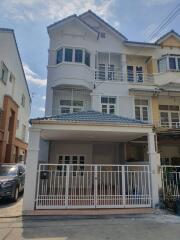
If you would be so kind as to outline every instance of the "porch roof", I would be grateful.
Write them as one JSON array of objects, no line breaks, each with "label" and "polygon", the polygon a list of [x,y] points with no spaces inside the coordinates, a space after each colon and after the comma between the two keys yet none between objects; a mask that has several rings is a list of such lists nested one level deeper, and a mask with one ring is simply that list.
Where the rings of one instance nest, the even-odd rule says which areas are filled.
[{"label": "porch roof", "polygon": [[31,119],[30,121],[31,125],[32,123],[36,123],[40,121],[45,121],[72,122],[84,122],[103,123],[113,123],[129,125],[148,125],[148,124],[138,120],[119,116],[111,114],[104,113],[95,111],[81,111],[83,112],[72,113],[60,114],[62,115],[49,116],[41,118]]}]

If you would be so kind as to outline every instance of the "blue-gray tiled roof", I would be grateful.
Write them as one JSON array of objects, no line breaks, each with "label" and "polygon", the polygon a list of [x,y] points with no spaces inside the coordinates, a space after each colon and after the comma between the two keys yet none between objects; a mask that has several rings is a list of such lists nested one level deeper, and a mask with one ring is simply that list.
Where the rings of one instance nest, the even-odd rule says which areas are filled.
[{"label": "blue-gray tiled roof", "polygon": [[30,122],[31,124],[33,120],[55,120],[71,122],[88,122],[107,123],[113,123],[126,124],[130,124],[134,125],[134,124],[138,125],[145,124],[144,122],[137,120],[119,116],[116,115],[103,113],[95,111],[81,111],[83,112],[72,113],[68,113],[52,116],[41,118],[31,119]]}]

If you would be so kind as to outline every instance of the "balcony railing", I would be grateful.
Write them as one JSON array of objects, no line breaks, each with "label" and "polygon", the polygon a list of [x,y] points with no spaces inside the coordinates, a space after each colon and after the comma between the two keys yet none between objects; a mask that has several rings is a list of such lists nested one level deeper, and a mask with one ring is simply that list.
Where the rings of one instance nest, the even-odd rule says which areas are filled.
[{"label": "balcony railing", "polygon": [[165,128],[176,129],[180,129],[180,122],[160,122],[159,125],[159,127]]},{"label": "balcony railing", "polygon": [[123,72],[121,68],[114,68],[107,67],[100,69],[95,69],[95,80],[100,81],[112,81],[129,82],[130,84],[137,83],[153,83],[154,81],[154,76],[151,74],[147,74],[143,72],[137,72],[135,73],[130,71],[126,72]]}]

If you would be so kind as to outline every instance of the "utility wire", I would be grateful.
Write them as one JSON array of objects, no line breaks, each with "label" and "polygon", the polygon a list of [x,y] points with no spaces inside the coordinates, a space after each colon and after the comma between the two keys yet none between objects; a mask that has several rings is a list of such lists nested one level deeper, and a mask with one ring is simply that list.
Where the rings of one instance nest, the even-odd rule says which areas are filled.
[{"label": "utility wire", "polygon": [[177,17],[180,12],[180,4],[178,4],[168,15],[155,29],[147,38],[147,40],[151,40],[160,34],[164,28],[168,25]]}]

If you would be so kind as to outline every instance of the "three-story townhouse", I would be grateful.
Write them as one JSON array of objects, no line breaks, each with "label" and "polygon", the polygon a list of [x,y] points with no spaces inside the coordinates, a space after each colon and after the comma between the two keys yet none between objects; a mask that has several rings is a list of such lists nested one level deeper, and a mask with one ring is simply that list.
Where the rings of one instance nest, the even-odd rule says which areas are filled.
[{"label": "three-story townhouse", "polygon": [[12,29],[0,28],[0,163],[13,163],[23,161],[27,160],[26,159],[28,144],[28,137],[29,121],[30,111],[31,99],[22,64],[16,41],[14,32]]},{"label": "three-story townhouse", "polygon": [[[178,80],[175,86],[168,83],[172,81],[165,73],[165,78],[161,72],[165,65],[161,61],[165,54],[177,54],[178,50],[168,46],[163,46],[164,38],[155,43],[145,43],[128,41],[128,39],[90,10],[79,16],[73,15],[53,24],[48,27],[48,32],[50,40],[48,63],[48,71],[46,99],[46,111],[45,118],[31,119],[30,140],[30,148],[28,156],[27,175],[24,203],[24,209],[26,213],[35,209],[87,208],[116,208],[155,207],[159,200],[159,190],[161,186],[161,179],[159,171],[160,159],[157,143],[161,144],[162,135],[159,130],[162,105],[165,104],[164,98],[174,98],[173,86],[178,92]],[[179,40],[176,33],[169,33],[168,37],[174,37],[178,43]],[[177,120],[173,114],[173,121],[178,128]]]}]

